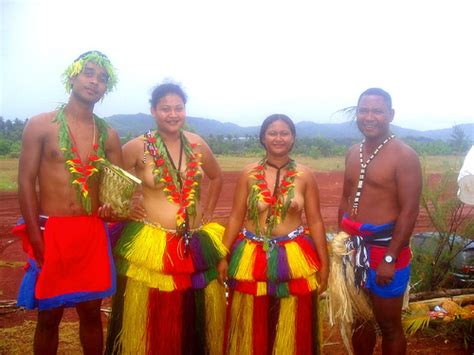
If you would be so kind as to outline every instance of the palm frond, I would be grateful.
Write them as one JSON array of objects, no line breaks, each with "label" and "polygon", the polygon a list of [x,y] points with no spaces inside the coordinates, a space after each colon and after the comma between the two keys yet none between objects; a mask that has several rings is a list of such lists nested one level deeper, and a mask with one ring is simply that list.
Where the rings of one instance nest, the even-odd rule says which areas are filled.
[{"label": "palm frond", "polygon": [[431,319],[429,315],[425,312],[420,313],[416,312],[417,313],[410,313],[403,318],[402,323],[406,334],[411,335],[415,334],[418,330],[422,330],[428,327]]}]

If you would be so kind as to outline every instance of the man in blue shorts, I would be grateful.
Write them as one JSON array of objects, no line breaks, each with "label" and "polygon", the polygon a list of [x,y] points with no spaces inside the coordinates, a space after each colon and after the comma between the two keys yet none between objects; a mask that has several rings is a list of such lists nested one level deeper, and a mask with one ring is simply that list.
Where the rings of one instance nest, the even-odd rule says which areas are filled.
[{"label": "man in blue shorts", "polygon": [[[393,354],[401,355],[406,353],[406,341],[401,321],[403,298],[409,279],[411,253],[409,243],[419,211],[419,201],[422,185],[420,162],[415,152],[408,146],[391,134],[389,125],[394,116],[390,94],[381,89],[372,87],[361,94],[358,101],[356,115],[358,128],[365,137],[362,142],[351,147],[346,156],[343,194],[339,208],[339,221],[342,229],[350,235],[348,245],[355,250],[355,262],[354,275],[356,286],[365,290],[370,298],[374,315],[382,334],[382,350],[384,355]],[[352,339],[355,354],[373,354],[376,338],[376,332],[371,322],[355,323]]]}]

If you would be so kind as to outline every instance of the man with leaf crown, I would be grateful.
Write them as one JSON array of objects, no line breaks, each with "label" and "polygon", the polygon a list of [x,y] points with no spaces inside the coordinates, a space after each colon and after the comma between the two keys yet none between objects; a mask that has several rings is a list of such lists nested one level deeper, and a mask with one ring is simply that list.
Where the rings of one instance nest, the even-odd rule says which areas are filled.
[{"label": "man with leaf crown", "polygon": [[[80,318],[80,337],[84,352],[88,354],[102,354],[103,338],[100,310],[102,298],[112,295],[115,290],[115,278],[108,237],[103,219],[113,217],[113,212],[109,205],[99,206],[98,189],[98,165],[105,160],[117,165],[123,164],[118,134],[93,113],[94,106],[107,93],[113,90],[117,82],[116,72],[106,55],[98,51],[89,51],[79,56],[64,72],[63,79],[67,91],[70,95],[68,102],[54,111],[40,114],[31,118],[25,127],[23,134],[18,177],[20,206],[23,218],[12,232],[22,237],[24,250],[28,255],[28,266],[19,292],[18,305],[31,309],[38,308],[38,319],[34,341],[34,352],[40,354],[56,353],[58,345],[58,329],[65,307],[75,307]],[[40,187],[36,193],[36,183]]]}]

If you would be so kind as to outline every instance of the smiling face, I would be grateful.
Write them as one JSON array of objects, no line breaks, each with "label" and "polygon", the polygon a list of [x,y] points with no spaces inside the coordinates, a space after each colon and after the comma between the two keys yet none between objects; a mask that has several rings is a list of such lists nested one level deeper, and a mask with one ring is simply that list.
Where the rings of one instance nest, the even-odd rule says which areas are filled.
[{"label": "smiling face", "polygon": [[182,128],[185,122],[186,113],[185,108],[185,104],[180,96],[176,94],[169,94],[162,97],[155,106],[151,108],[151,114],[156,120],[159,131],[166,134],[174,134],[179,132]]},{"label": "smiling face", "polygon": [[108,74],[104,68],[92,62],[87,62],[80,73],[70,79],[72,94],[75,97],[80,101],[90,105],[90,104],[94,104],[100,100],[106,92],[108,79]]},{"label": "smiling face", "polygon": [[358,103],[357,112],[357,124],[360,131],[367,139],[376,141],[385,139],[390,133],[390,122],[392,122],[394,115],[394,110],[389,107],[383,97],[378,95],[363,95]]},{"label": "smiling face", "polygon": [[266,130],[262,138],[262,144],[264,145],[268,155],[278,156],[279,157],[283,156],[288,155],[292,148],[294,143],[294,136],[288,124],[282,120],[276,120],[269,125]]}]

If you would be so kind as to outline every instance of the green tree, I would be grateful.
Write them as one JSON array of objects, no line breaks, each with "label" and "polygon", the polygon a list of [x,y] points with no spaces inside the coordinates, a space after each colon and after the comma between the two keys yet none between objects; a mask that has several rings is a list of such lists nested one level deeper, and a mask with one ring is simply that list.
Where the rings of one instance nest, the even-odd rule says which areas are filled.
[{"label": "green tree", "polygon": [[466,153],[470,146],[469,140],[464,131],[461,127],[460,125],[455,125],[454,127],[453,125],[451,136],[449,142],[455,154],[462,154]]}]

